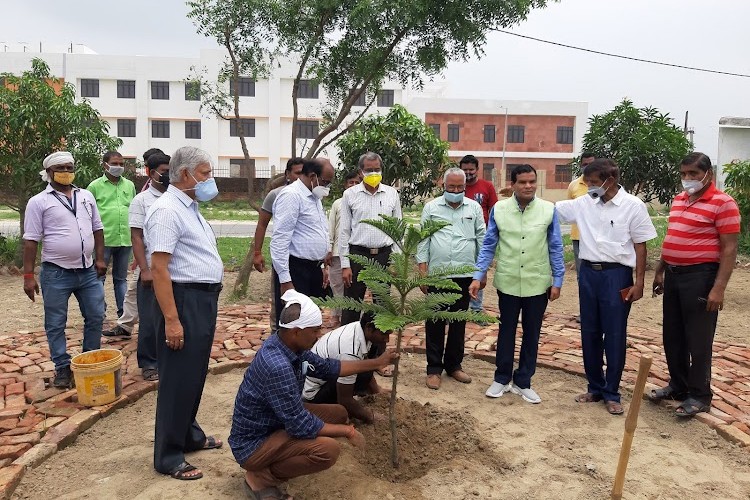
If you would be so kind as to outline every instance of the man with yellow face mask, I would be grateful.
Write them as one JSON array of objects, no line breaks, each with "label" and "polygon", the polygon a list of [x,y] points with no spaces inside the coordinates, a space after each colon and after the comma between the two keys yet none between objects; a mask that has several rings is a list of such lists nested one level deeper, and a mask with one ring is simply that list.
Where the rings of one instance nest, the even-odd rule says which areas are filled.
[{"label": "man with yellow face mask", "polygon": [[[104,318],[104,288],[99,278],[105,274],[103,225],[93,195],[86,190],[74,186],[75,168],[73,156],[67,152],[55,152],[44,158],[42,177],[49,182],[44,190],[30,199],[25,212],[23,241],[24,291],[33,302],[41,289],[44,300],[44,324],[51,356],[56,371],[52,386],[65,389],[71,385],[70,355],[66,351],[65,329],[70,295],[74,294],[79,302],[84,321],[82,351],[100,349],[102,323]],[[42,242],[41,268],[38,284],[35,275],[35,263],[39,242]]]},{"label": "man with yellow face mask", "polygon": [[[346,190],[342,198],[338,241],[344,287],[344,295],[359,300],[363,300],[366,290],[365,283],[357,281],[357,276],[362,267],[348,258],[350,254],[361,255],[375,260],[382,265],[388,267],[389,257],[394,247],[394,242],[378,229],[360,221],[368,219],[380,220],[380,214],[401,218],[402,213],[398,191],[392,187],[381,183],[382,177],[382,159],[377,153],[367,152],[360,157],[358,162],[362,177],[362,183]],[[340,323],[347,324],[359,320],[359,312],[344,309]]]}]

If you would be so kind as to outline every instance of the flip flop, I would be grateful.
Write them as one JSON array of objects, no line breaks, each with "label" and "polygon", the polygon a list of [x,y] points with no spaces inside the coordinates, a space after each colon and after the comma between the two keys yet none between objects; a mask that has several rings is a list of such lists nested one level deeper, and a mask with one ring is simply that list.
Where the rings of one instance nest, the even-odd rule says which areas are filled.
[{"label": "flip flop", "polygon": [[222,441],[217,439],[213,436],[207,436],[204,444],[202,448],[203,450],[218,449],[222,447],[223,446],[223,442]]},{"label": "flip flop", "polygon": [[170,477],[180,480],[195,480],[199,479],[203,477],[202,471],[195,475],[187,475],[187,473],[194,471],[199,469],[185,461],[178,466],[169,473]]},{"label": "flip flop", "polygon": [[688,418],[693,417],[699,413],[704,412],[710,412],[710,405],[701,402],[693,398],[688,398],[680,405],[675,409],[675,415],[682,418]]},{"label": "flip flop", "polygon": [[159,380],[158,373],[157,369],[153,368],[147,368],[142,370],[142,376],[145,381],[157,381]]},{"label": "flip flop", "polygon": [[599,402],[602,400],[602,396],[596,395],[588,392],[579,395],[574,398],[575,401],[579,403],[586,403]]},{"label": "flip flop", "polygon": [[261,489],[262,490],[252,490],[247,481],[243,480],[243,485],[248,498],[255,500],[292,500],[291,496],[283,492],[278,488],[274,486]]},{"label": "flip flop", "polygon": [[393,372],[394,368],[393,365],[389,365],[385,367],[377,370],[378,375],[382,376],[383,377],[393,377]]},{"label": "flip flop", "polygon": [[606,401],[605,404],[607,411],[612,415],[621,415],[625,412],[620,402],[614,401]]}]

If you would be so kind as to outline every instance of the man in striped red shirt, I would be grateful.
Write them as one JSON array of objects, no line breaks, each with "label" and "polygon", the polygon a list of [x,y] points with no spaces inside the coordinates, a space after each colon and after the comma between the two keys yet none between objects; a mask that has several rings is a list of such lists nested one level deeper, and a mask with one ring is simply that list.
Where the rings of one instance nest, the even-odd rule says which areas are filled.
[{"label": "man in striped red shirt", "polygon": [[713,171],[710,159],[705,154],[693,152],[682,161],[680,172],[684,191],[676,196],[670,211],[667,233],[663,243],[661,257],[653,283],[653,294],[664,294],[663,311],[663,342],[671,381],[666,387],[652,391],[649,398],[656,402],[665,399],[684,400],[676,410],[676,416],[691,417],[700,412],[709,412],[712,395],[710,386],[712,353],[712,346],[719,310],[723,308],[724,292],[735,265],[740,227],[740,215],[735,199],[716,188],[713,182]]}]

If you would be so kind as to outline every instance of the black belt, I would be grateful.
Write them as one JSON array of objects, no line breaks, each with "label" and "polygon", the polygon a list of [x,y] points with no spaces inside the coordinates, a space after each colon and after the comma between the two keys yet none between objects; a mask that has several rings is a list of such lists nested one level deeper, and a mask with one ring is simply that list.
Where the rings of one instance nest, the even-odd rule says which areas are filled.
[{"label": "black belt", "polygon": [[719,263],[703,263],[691,265],[686,265],[682,266],[676,265],[667,265],[666,268],[670,273],[677,274],[683,274],[700,272],[709,271],[716,271],[719,267]]},{"label": "black belt", "polygon": [[42,261],[42,265],[51,267],[65,271],[78,273],[88,271],[92,266],[87,267],[83,268],[65,268],[51,262],[45,262],[47,261],[43,262]]},{"label": "black belt", "polygon": [[222,283],[184,283],[172,282],[174,287],[192,289],[210,292],[220,292],[223,287]]},{"label": "black belt", "polygon": [[605,262],[593,262],[585,260],[581,260],[582,264],[593,269],[597,271],[613,269],[622,268],[628,268],[630,267],[619,263]]},{"label": "black belt", "polygon": [[377,255],[391,250],[391,246],[387,246],[376,248],[370,248],[362,246],[349,244],[350,251],[355,251],[360,254],[367,255]]},{"label": "black belt", "polygon": [[289,257],[289,261],[294,260],[304,265],[307,265],[319,267],[325,262],[322,260],[315,260],[300,258],[290,254]]}]

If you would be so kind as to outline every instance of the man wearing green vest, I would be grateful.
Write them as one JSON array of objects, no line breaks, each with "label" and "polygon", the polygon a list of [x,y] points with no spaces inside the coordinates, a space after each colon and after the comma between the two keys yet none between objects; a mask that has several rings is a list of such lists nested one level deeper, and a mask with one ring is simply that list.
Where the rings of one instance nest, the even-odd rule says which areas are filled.
[{"label": "man wearing green vest", "polygon": [[[528,403],[540,403],[541,399],[531,387],[531,379],[535,371],[539,337],[544,313],[549,300],[555,300],[559,297],[564,275],[564,264],[562,238],[555,208],[552,203],[535,197],[537,182],[536,170],[532,166],[524,164],[516,167],[511,174],[512,197],[498,201],[490,212],[489,223],[472,282],[469,288],[470,296],[476,297],[491,263],[496,258],[496,270],[493,283],[498,292],[500,309],[500,324],[496,354],[496,369],[493,382],[486,392],[486,396],[497,398],[509,391],[519,395]],[[516,328],[521,310],[523,335],[517,370],[513,370]]]}]

